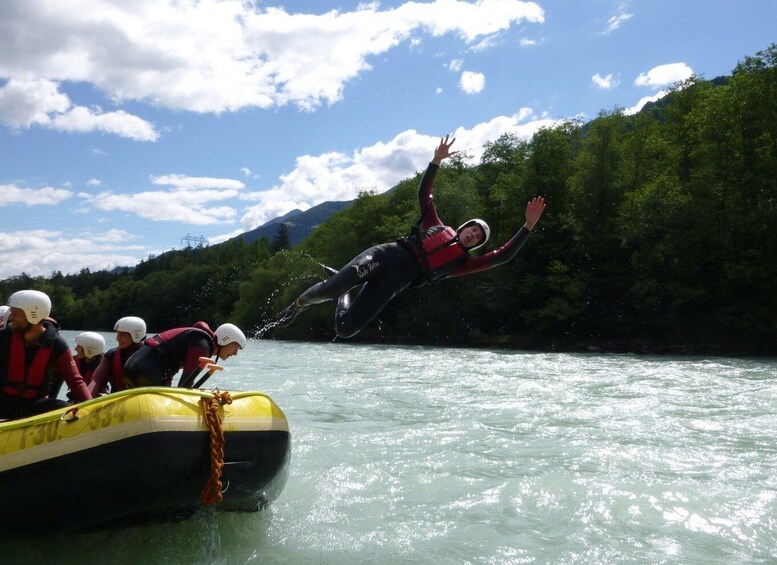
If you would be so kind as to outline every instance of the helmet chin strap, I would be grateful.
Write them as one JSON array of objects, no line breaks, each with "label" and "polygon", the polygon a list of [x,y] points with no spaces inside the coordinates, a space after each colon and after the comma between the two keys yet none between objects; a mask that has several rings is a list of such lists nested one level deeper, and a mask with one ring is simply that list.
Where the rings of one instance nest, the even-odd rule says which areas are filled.
[{"label": "helmet chin strap", "polygon": [[33,325],[28,322],[30,321],[26,321],[26,325],[23,330],[22,330],[18,333],[21,333],[22,337],[26,340],[28,333],[32,330],[33,326]]}]

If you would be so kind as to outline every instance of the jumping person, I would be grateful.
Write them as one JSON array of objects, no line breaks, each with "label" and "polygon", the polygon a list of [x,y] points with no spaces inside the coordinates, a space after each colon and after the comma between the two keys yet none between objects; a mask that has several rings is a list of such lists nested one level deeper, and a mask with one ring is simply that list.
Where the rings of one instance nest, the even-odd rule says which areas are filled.
[{"label": "jumping person", "polygon": [[124,379],[129,388],[144,386],[171,386],[174,375],[183,368],[183,373],[178,385],[185,384],[187,377],[192,376],[199,367],[199,358],[215,356],[215,360],[228,358],[236,354],[246,346],[246,337],[238,327],[230,323],[222,324],[213,332],[206,322],[197,322],[192,326],[168,330],[146,340],[143,345],[127,362],[124,369]]},{"label": "jumping person", "polygon": [[390,300],[409,286],[420,286],[428,282],[484,271],[508,262],[517,254],[545,210],[545,200],[541,197],[534,197],[527,205],[524,225],[513,238],[500,248],[480,256],[471,256],[470,252],[485,244],[490,236],[490,229],[484,220],[474,219],[466,222],[456,230],[443,224],[437,214],[432,195],[434,180],[442,160],[456,153],[449,150],[455,140],[446,136],[435,150],[434,155],[421,181],[418,192],[421,219],[408,236],[394,243],[381,244],[365,250],[337,272],[331,271],[331,277],[311,287],[280,313],[277,322],[281,327],[290,324],[297,315],[312,305],[338,299],[335,317],[337,337],[348,338],[356,334],[374,319]]},{"label": "jumping person", "polygon": [[126,316],[118,319],[114,326],[116,337],[117,347],[108,350],[93,373],[89,389],[91,394],[95,398],[101,394],[120,391],[128,388],[124,380],[124,367],[127,361],[141,346],[146,336],[147,327],[144,319],[134,316]]},{"label": "jumping person", "polygon": [[68,406],[67,401],[56,399],[63,382],[67,384],[74,399],[79,402],[92,399],[87,386],[78,371],[68,344],[59,333],[59,325],[49,317],[51,309],[51,300],[45,293],[34,290],[22,290],[11,295],[8,302],[10,309],[7,326],[0,331],[0,419],[17,419]]}]

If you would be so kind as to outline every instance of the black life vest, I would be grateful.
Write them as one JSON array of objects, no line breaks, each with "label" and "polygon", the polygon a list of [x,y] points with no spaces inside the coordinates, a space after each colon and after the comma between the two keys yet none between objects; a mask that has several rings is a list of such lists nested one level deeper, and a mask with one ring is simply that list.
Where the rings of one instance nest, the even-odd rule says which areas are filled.
[{"label": "black life vest", "polygon": [[144,344],[157,350],[162,374],[167,378],[171,378],[183,365],[189,345],[203,337],[207,339],[209,350],[209,356],[214,354],[216,347],[216,336],[205,322],[197,322],[192,327],[176,328],[165,331],[151,338],[146,339]]}]

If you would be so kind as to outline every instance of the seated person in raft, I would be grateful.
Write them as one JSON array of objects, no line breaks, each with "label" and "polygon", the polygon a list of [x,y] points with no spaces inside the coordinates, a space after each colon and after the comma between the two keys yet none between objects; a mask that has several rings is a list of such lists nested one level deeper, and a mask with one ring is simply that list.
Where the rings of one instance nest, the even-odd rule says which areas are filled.
[{"label": "seated person in raft", "polygon": [[116,321],[114,328],[116,335],[117,347],[109,349],[103,356],[92,376],[89,389],[93,399],[102,394],[124,390],[128,388],[123,377],[124,366],[129,358],[141,347],[146,337],[146,324],[143,319],[135,316],[125,316]]},{"label": "seated person in raft", "polygon": [[92,399],[87,386],[78,371],[68,344],[60,334],[57,322],[49,317],[52,306],[50,298],[45,293],[35,290],[22,290],[11,295],[8,302],[9,309],[6,327],[0,330],[0,419],[18,419],[69,406],[67,402],[57,398],[61,385],[66,383],[74,400],[80,402]]}]

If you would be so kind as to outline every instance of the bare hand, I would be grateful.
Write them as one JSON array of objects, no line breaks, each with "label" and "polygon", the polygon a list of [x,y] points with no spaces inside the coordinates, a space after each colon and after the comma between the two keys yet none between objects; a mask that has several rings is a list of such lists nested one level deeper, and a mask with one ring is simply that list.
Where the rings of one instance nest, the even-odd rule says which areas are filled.
[{"label": "bare hand", "polygon": [[526,220],[524,225],[527,229],[532,230],[541,217],[546,205],[544,198],[538,195],[528,202],[526,209]]},{"label": "bare hand", "polygon": [[459,152],[457,151],[450,151],[450,147],[452,146],[455,141],[455,137],[449,140],[449,135],[446,135],[444,139],[441,138],[440,145],[436,148],[434,152],[434,156],[431,162],[434,164],[439,165],[443,159],[447,158]]}]

